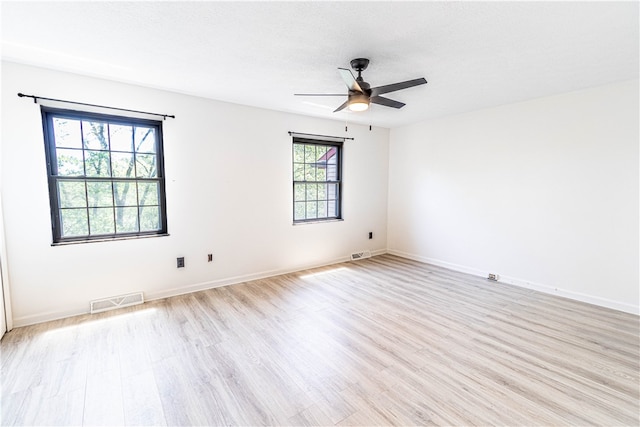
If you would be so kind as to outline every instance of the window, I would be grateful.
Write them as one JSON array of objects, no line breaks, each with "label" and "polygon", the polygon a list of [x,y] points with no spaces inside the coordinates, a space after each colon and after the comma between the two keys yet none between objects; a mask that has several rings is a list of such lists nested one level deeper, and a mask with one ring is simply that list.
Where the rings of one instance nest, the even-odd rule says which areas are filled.
[{"label": "window", "polygon": [[293,213],[294,223],[336,219],[341,219],[341,166],[342,146],[341,142],[322,141],[293,137]]},{"label": "window", "polygon": [[157,121],[47,108],[42,108],[54,244],[67,242],[166,234],[167,230],[165,202],[162,142],[162,122]]}]

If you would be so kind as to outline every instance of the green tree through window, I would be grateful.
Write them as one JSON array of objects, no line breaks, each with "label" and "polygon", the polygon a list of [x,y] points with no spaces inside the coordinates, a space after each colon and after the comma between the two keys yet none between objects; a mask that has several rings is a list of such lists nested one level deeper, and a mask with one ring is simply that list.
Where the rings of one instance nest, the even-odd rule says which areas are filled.
[{"label": "green tree through window", "polygon": [[157,121],[53,109],[42,107],[43,114],[52,219],[53,239],[54,243],[134,236],[167,234],[165,207],[162,141],[162,123]]}]

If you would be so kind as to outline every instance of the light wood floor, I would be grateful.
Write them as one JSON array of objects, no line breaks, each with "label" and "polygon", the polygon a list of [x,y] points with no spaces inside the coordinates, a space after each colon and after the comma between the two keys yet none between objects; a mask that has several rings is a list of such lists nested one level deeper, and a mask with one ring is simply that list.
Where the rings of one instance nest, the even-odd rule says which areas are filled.
[{"label": "light wood floor", "polygon": [[16,329],[1,341],[1,425],[465,425],[639,425],[639,317],[501,284],[388,255],[383,256],[201,292],[98,315],[79,317]]}]

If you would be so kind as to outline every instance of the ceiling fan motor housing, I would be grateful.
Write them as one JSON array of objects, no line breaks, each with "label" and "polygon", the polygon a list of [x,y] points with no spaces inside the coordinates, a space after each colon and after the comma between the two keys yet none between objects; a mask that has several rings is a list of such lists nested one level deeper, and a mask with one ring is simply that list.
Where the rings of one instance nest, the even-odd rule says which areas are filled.
[{"label": "ceiling fan motor housing", "polygon": [[355,71],[360,72],[364,70],[368,67],[370,61],[366,58],[358,58],[351,60],[350,63],[351,66]]}]

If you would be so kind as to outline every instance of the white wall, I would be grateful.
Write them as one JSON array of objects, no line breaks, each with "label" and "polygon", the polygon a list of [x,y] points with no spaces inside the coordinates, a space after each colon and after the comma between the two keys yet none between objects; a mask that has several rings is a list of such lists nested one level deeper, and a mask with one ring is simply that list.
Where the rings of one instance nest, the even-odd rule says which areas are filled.
[{"label": "white wall", "polygon": [[[389,130],[352,125],[345,135],[343,121],[330,121],[218,102],[190,96],[9,63],[2,63],[2,186],[9,277],[15,326],[86,312],[89,300],[143,290],[150,299],[343,260],[352,252],[366,249],[385,252],[386,244]],[[177,115],[164,123],[165,168],[169,237],[58,246],[51,247],[50,215],[40,109],[29,99],[16,97],[17,92]],[[291,131],[355,137],[345,143],[343,171],[343,222],[292,226],[291,139],[287,133]],[[186,269],[176,269],[177,256],[186,256]],[[207,263],[207,253],[214,253],[214,263]],[[368,240],[368,231],[374,231],[374,240]]]},{"label": "white wall", "polygon": [[489,271],[500,274],[504,281],[638,314],[639,284],[639,127],[638,84],[636,80],[428,121],[392,130],[390,136],[388,246],[390,252],[486,276]]}]

